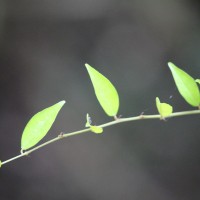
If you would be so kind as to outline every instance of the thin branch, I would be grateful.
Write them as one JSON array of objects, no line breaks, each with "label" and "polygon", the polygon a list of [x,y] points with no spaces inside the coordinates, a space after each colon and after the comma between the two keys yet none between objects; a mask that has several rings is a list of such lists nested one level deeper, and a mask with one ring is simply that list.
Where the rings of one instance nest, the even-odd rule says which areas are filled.
[{"label": "thin branch", "polygon": [[[1,166],[13,161],[22,157],[26,156],[39,149],[50,144],[62,139],[76,135],[92,131],[88,128],[86,129],[85,129],[69,133],[62,133],[55,138],[52,139],[27,151],[21,153],[21,154],[9,159],[5,161],[1,162]],[[123,118],[115,118],[115,120],[110,122],[99,125],[99,127],[105,128],[106,127],[111,126],[116,124],[121,123],[132,121],[150,119],[162,119],[160,115],[158,114],[154,115],[141,115],[133,117]],[[177,117],[188,115],[200,114],[200,110],[190,110],[192,111],[187,111],[175,112],[171,114],[168,118]]]}]

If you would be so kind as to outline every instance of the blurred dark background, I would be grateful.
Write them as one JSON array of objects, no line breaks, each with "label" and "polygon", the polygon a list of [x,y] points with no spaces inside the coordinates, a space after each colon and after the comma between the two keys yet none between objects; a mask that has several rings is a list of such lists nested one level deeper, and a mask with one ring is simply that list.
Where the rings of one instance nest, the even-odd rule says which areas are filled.
[{"label": "blurred dark background", "polygon": [[[153,114],[157,112],[155,108],[155,97],[159,96],[161,100],[174,105],[174,111],[188,110],[192,109],[179,95],[167,65],[167,61],[172,61],[195,78],[200,78],[200,16],[199,1],[191,0],[131,0],[62,0],[58,1],[48,0],[36,0],[32,1],[22,0],[0,0],[0,90],[1,94],[0,103],[0,159],[5,160],[19,154],[21,134],[27,122],[33,114],[65,98],[66,104],[60,113],[53,127],[43,142],[56,136],[62,131],[68,132],[84,129],[86,112],[91,114],[94,124],[100,124],[112,120],[104,114],[96,99],[88,75],[84,66],[86,62],[90,64],[110,79],[116,87],[120,96],[120,114],[124,117],[139,115],[142,111],[146,114]],[[101,136],[89,133],[69,138],[48,146],[32,154],[27,158],[20,159],[6,165],[0,170],[0,200],[42,199],[55,200],[65,199],[86,200],[133,200],[200,200],[200,150],[199,115],[170,119],[165,122],[159,120],[139,121],[122,124],[107,128]]]}]

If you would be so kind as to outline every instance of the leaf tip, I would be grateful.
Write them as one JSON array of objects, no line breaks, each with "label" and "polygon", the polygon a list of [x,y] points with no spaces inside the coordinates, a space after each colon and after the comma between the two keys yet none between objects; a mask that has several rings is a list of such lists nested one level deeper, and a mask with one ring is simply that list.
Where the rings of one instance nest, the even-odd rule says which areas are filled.
[{"label": "leaf tip", "polygon": [[156,103],[157,109],[160,103],[160,101],[159,97],[156,97],[155,101],[156,99]]},{"label": "leaf tip", "polygon": [[173,68],[174,66],[175,65],[171,62],[168,62],[168,64],[169,68]]},{"label": "leaf tip", "polygon": [[88,69],[90,66],[88,63],[85,63],[85,67]]},{"label": "leaf tip", "polygon": [[64,100],[63,100],[58,103],[62,105],[63,105],[67,102]]},{"label": "leaf tip", "polygon": [[199,84],[200,84],[200,79],[196,79],[195,82]]}]

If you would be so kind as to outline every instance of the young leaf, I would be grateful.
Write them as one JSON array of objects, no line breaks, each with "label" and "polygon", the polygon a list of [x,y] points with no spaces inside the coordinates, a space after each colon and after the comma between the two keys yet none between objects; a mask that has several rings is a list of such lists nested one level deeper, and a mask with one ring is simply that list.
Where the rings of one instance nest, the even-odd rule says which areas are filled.
[{"label": "young leaf", "polygon": [[26,150],[32,147],[38,143],[47,133],[51,127],[55,120],[58,113],[62,107],[65,103],[65,101],[61,101],[56,104],[41,111],[34,115],[27,124],[23,132],[21,140],[21,148],[22,150]]},{"label": "young leaf", "polygon": [[198,82],[196,83],[200,84],[200,79],[196,79],[195,82]]},{"label": "young leaf", "polygon": [[92,123],[92,122],[91,118],[87,112],[86,118],[86,122],[85,127],[90,127]]},{"label": "young leaf", "polygon": [[97,134],[98,134],[103,132],[103,128],[102,128],[98,126],[93,126],[92,123],[91,117],[90,117],[88,113],[87,112],[86,119],[86,123],[85,127],[89,127],[91,131]]},{"label": "young leaf", "polygon": [[164,118],[170,115],[173,111],[173,109],[171,105],[165,103],[161,103],[158,97],[156,97],[156,104],[158,111],[162,118]]},{"label": "young leaf", "polygon": [[95,92],[97,98],[100,104],[108,116],[116,116],[119,108],[119,97],[117,92],[115,88],[111,82],[104,76],[88,64],[85,64],[86,67],[92,82]]},{"label": "young leaf", "polygon": [[198,107],[200,104],[200,94],[199,89],[196,82],[195,81],[191,76],[184,71],[180,69],[172,63],[170,62],[169,61],[168,65],[171,71],[177,87],[179,91],[182,96],[186,101],[186,102],[195,107]]},{"label": "young leaf", "polygon": [[97,134],[99,134],[103,132],[103,128],[102,128],[98,126],[90,126],[91,131]]}]

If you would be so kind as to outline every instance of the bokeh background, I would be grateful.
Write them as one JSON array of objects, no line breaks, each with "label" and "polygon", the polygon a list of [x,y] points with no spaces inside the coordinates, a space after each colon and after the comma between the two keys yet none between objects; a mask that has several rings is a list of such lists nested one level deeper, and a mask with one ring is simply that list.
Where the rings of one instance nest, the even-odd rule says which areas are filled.
[{"label": "bokeh background", "polygon": [[[21,134],[27,122],[33,114],[65,98],[66,103],[50,132],[42,142],[55,137],[62,131],[68,132],[84,129],[86,112],[90,114],[94,124],[99,124],[113,120],[106,116],[97,101],[84,64],[89,63],[110,79],[117,88],[120,98],[120,107],[119,114],[125,117],[138,115],[143,112],[147,114],[156,114],[155,97],[159,96],[161,100],[173,105],[175,111],[188,110],[192,109],[179,95],[167,65],[167,61],[172,61],[195,78],[200,78],[200,15],[199,2],[194,0],[97,0],[36,0],[32,1],[22,0],[0,0],[0,7],[0,123],[0,159],[5,160],[19,154]],[[158,120],[141,121],[131,122],[110,127],[104,130],[104,134],[98,135],[90,133],[72,137],[50,145],[32,154],[28,157],[17,160],[4,166],[0,171],[0,200],[42,199],[55,200],[65,199],[86,200],[133,200],[200,200],[200,149],[199,116],[187,116],[178,118],[169,119],[165,122]]]}]

